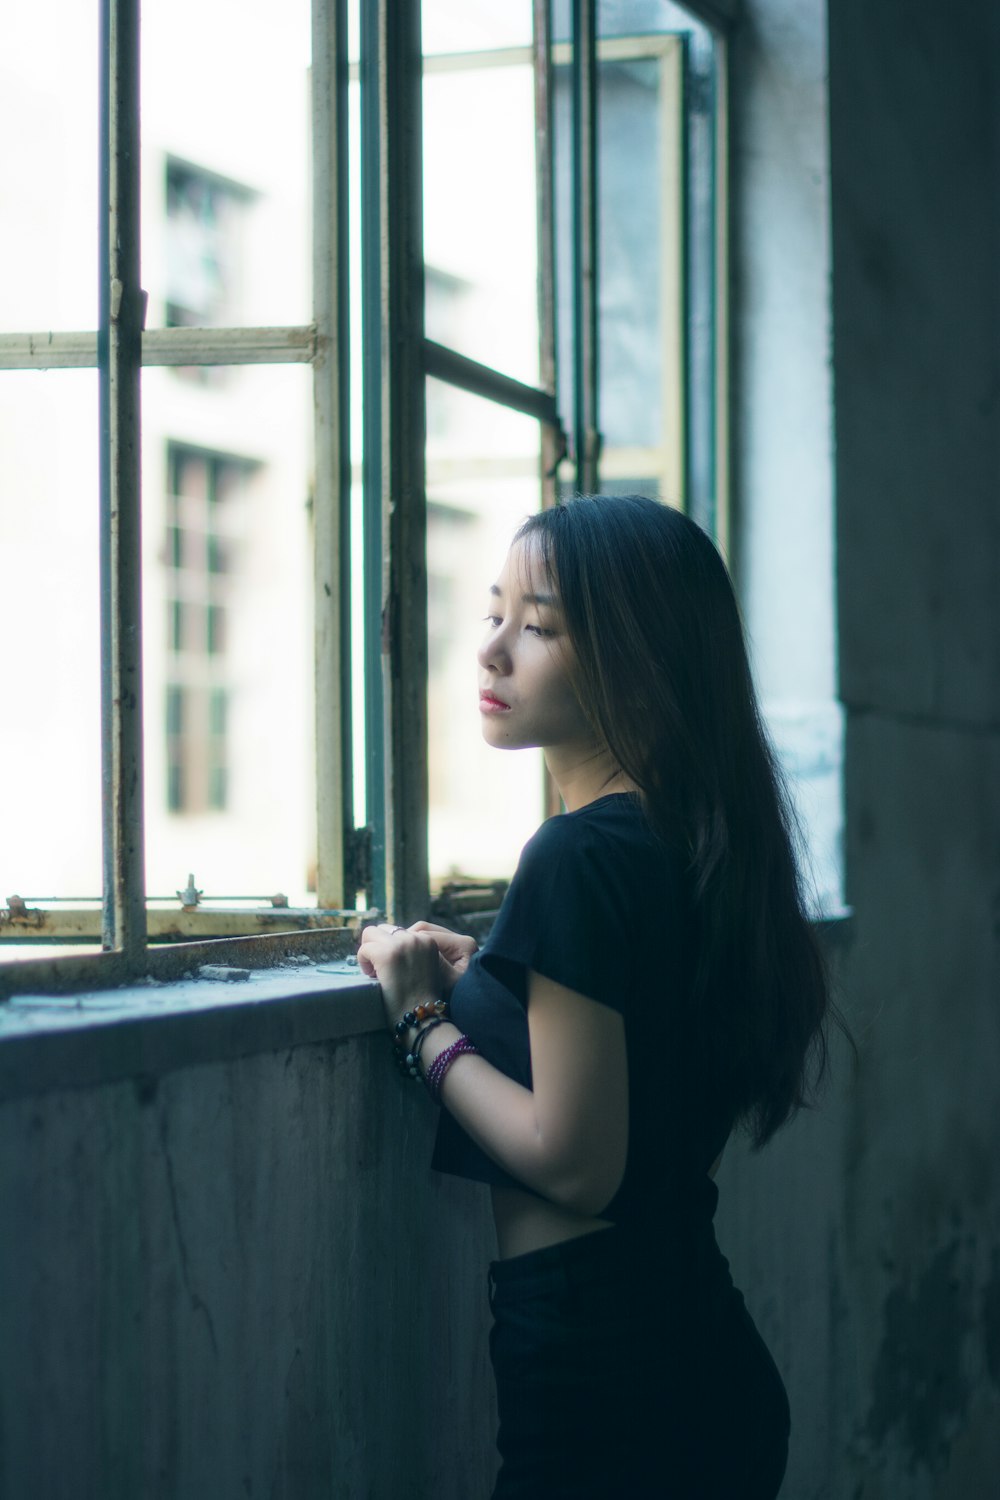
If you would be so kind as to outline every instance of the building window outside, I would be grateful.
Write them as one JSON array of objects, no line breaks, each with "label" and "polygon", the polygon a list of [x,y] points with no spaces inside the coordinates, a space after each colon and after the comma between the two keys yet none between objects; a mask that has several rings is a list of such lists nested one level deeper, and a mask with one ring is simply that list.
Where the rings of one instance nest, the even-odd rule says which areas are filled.
[{"label": "building window outside", "polygon": [[223,182],[198,167],[168,158],[166,165],[166,209],[164,229],[166,313],[167,326],[226,326],[239,321],[242,241],[247,229],[245,212],[252,195],[247,189]]},{"label": "building window outside", "polygon": [[166,714],[167,762],[167,808],[173,813],[221,812],[227,809],[228,774],[227,723],[231,687],[226,634],[235,627],[234,572],[240,568],[240,535],[249,529],[241,513],[249,503],[248,486],[253,467],[248,461],[169,444],[167,454],[168,484],[167,496],[166,601],[168,612]]}]

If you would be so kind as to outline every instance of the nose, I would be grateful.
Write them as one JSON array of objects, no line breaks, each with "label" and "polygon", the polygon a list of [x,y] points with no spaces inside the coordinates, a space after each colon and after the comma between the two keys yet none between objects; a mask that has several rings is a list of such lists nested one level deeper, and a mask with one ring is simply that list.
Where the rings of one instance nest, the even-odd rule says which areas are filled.
[{"label": "nose", "polygon": [[509,671],[510,660],[506,642],[505,627],[502,623],[497,629],[490,627],[477,651],[477,662],[482,669],[495,672],[502,675]]}]

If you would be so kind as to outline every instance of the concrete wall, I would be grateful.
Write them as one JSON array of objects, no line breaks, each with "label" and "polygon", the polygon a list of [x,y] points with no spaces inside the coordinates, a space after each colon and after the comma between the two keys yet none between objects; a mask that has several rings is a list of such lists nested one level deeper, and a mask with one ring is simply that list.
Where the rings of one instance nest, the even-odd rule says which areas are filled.
[{"label": "concrete wall", "polygon": [[[1000,63],[997,8],[970,0],[946,6],[926,0],[830,0],[828,29],[837,588],[840,693],[846,709],[846,895],[855,912],[850,942],[839,963],[840,996],[862,1052],[856,1078],[842,1049],[823,1111],[803,1118],[760,1159],[735,1151],[721,1172],[720,1237],[787,1377],[793,1406],[793,1446],[785,1494],[798,1500],[982,1500],[995,1494],[1000,1466],[1000,1199],[996,1158],[1000,1131],[1000,475],[997,199],[1000,163],[995,101]],[[771,89],[801,45],[802,0],[751,0],[733,52],[738,152],[770,152],[773,172],[786,171],[789,198],[808,194],[807,163],[791,161],[787,141],[812,127],[826,104],[823,73],[788,113],[789,90]],[[745,216],[738,221],[737,266],[780,253]],[[767,140],[755,123],[770,100],[789,128]],[[756,398],[780,400],[781,380],[763,370]],[[752,530],[760,513],[756,492],[741,497]],[[745,301],[737,314],[751,338],[756,310]]]},{"label": "concrete wall", "polygon": [[[482,1190],[434,1178],[428,1168],[434,1108],[394,1074],[384,1034],[180,1068],[159,1079],[120,1082],[9,1101],[0,1108],[0,1491],[5,1500],[188,1500],[264,1496],[278,1500],[422,1500],[430,1494],[460,1500],[489,1493],[495,1464],[487,1355],[486,1263],[493,1252]],[[446,1431],[433,1413],[448,1410]]]}]

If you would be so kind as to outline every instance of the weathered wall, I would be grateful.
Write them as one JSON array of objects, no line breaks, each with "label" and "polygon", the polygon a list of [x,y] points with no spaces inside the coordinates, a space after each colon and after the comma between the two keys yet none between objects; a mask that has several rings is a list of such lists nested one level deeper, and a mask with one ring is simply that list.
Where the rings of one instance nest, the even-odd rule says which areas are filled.
[{"label": "weathered wall", "polygon": [[[1000,63],[997,8],[970,0],[943,7],[934,0],[829,0],[829,55],[833,345],[840,689],[846,712],[846,895],[856,915],[840,974],[843,1002],[862,1052],[856,1079],[842,1053],[824,1110],[802,1119],[760,1159],[739,1152],[723,1167],[720,1235],[790,1384],[795,1428],[786,1494],[796,1500],[984,1500],[995,1495],[1000,1465],[1000,1200],[997,1165],[1000,1118],[1000,473],[997,201],[1000,163],[995,101]],[[799,4],[753,0],[734,55],[736,132],[759,96],[740,107],[740,87],[763,85],[761,49],[777,67]]]},{"label": "weathered wall", "polygon": [[996,1154],[1000,1133],[1000,459],[1000,370],[997,87],[1000,80],[998,8],[971,0],[867,5],[858,0],[833,0],[830,24],[841,688],[847,709],[848,890],[857,912],[856,946],[849,971],[851,1003],[863,1031],[865,1058],[848,1119],[844,1257],[862,1399],[855,1414],[851,1475],[857,1500],[902,1495],[952,1500],[994,1495],[1000,1472],[1000,1215]]},{"label": "weathered wall", "polygon": [[[486,1344],[485,1266],[493,1250],[477,1190],[436,1178],[428,1171],[432,1106],[393,1071],[384,1035],[181,1069],[153,1084],[127,1082],[9,1102],[0,1109],[0,1494],[7,1500],[195,1500],[202,1496],[395,1500],[488,1495],[494,1467]],[[450,1411],[446,1437],[431,1416],[440,1407]]]}]

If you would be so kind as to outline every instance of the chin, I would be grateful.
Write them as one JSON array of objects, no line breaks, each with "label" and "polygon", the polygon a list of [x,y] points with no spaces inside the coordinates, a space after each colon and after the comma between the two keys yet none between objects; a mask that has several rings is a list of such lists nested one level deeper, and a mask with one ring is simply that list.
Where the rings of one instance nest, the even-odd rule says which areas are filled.
[{"label": "chin", "polygon": [[493,748],[504,750],[516,750],[526,748],[523,743],[507,735],[496,725],[487,721],[482,724],[482,735],[484,742]]}]

